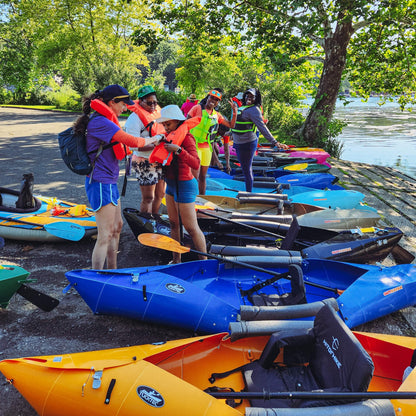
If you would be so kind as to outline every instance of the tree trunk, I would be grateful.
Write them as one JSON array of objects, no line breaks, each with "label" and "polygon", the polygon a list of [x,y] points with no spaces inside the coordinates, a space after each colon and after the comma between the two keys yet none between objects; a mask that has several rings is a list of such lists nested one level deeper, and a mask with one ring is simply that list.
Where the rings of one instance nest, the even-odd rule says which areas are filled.
[{"label": "tree trunk", "polygon": [[[306,119],[304,124],[300,130],[300,135],[309,145],[313,145],[316,140],[325,136],[328,124],[331,121],[339,91],[342,75],[346,62],[347,48],[353,33],[352,22],[344,22],[338,24],[334,32],[325,39],[324,52],[325,50],[325,59],[319,85],[314,102]],[[341,21],[343,16],[339,16]]]}]

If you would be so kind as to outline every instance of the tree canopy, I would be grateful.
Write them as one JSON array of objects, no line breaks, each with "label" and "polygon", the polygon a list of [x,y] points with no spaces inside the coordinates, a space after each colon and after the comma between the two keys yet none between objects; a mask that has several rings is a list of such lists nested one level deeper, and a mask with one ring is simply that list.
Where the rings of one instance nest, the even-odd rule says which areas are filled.
[{"label": "tree canopy", "polygon": [[[0,37],[2,45],[0,58],[2,65],[7,62],[7,57],[16,53],[21,57],[21,65],[15,67],[16,72],[29,83],[34,73],[60,74],[81,95],[94,88],[116,82],[128,86],[132,84],[137,71],[137,65],[147,62],[144,52],[145,46],[134,45],[131,35],[135,26],[139,25],[149,12],[147,4],[141,0],[120,1],[116,0],[102,0],[98,2],[91,0],[22,0],[6,1],[2,0],[0,4],[2,9],[2,20],[0,24]],[[15,79],[10,75],[2,71],[3,83],[16,85]],[[17,63],[14,59],[8,62]]]},{"label": "tree canopy", "polygon": [[373,92],[399,95],[402,105],[413,101],[416,88],[416,54],[415,17],[416,9],[414,0],[335,0],[247,0],[243,2],[236,0],[188,0],[186,1],[159,2],[160,10],[157,17],[174,32],[196,40],[204,34],[209,34],[210,38],[228,36],[234,39],[236,45],[261,54],[263,60],[269,64],[277,71],[288,71],[302,66],[311,61],[321,63],[321,70],[315,92],[315,102],[299,134],[312,144],[318,138],[327,135],[343,76],[348,77],[353,89],[366,96]]}]

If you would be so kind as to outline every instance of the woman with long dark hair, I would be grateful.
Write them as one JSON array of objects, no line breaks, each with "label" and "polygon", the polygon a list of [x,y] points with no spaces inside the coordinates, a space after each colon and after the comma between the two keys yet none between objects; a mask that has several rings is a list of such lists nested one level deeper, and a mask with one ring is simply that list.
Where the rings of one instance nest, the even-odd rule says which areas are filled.
[{"label": "woman with long dark hair", "polygon": [[[124,132],[119,125],[118,118],[126,109],[127,104],[134,105],[127,90],[119,85],[115,84],[108,86],[101,91],[97,91],[83,100],[83,113],[74,124],[74,129],[77,133],[86,134],[86,147],[94,170],[86,177],[85,184],[86,191],[89,202],[95,213],[98,232],[97,240],[92,255],[92,269],[103,269],[106,262],[109,269],[116,269],[119,239],[123,223],[121,212],[120,198],[117,183],[119,175],[119,160],[123,159],[128,151],[128,146],[133,148],[142,147],[147,144],[156,142],[159,138],[150,138],[146,139],[130,135]],[[110,142],[115,144],[110,147]]]},{"label": "woman with long dark hair", "polygon": [[252,165],[258,142],[257,129],[275,147],[281,149],[288,149],[287,145],[277,142],[269,130],[264,122],[261,108],[262,102],[262,98],[260,92],[257,88],[249,88],[244,93],[242,99],[242,106],[238,108],[237,115],[237,119],[235,125],[232,129],[233,146],[235,150],[245,178],[246,191],[251,192],[253,185],[253,176]]}]

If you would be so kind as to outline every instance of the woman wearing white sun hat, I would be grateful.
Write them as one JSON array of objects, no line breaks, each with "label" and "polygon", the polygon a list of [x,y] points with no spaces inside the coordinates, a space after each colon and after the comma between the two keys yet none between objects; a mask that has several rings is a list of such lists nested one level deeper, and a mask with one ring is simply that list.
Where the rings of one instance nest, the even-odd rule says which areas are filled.
[{"label": "woman wearing white sun hat", "polygon": [[[174,155],[171,163],[165,169],[165,179],[167,184],[166,191],[166,201],[169,219],[171,226],[171,237],[180,242],[180,220],[192,239],[196,249],[201,252],[206,252],[206,244],[205,237],[198,225],[195,207],[195,200],[198,193],[198,183],[192,173],[192,169],[197,170],[200,164],[194,137],[190,134],[188,129],[177,129],[190,120],[185,121],[185,117],[180,109],[177,105],[169,105],[161,109],[161,117],[155,121],[164,125],[169,140],[169,134],[175,132],[175,143],[165,143],[163,147]],[[179,253],[173,253],[173,263],[180,263],[181,257]],[[200,256],[201,260],[206,257]]]}]

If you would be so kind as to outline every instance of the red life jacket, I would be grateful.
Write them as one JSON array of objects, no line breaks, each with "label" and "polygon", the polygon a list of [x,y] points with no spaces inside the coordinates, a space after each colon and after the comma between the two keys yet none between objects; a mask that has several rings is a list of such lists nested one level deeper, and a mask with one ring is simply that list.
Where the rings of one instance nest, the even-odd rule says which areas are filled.
[{"label": "red life jacket", "polygon": [[139,101],[135,100],[135,105],[127,105],[127,108],[131,111],[137,114],[143,124],[145,129],[148,130],[150,136],[154,136],[160,134],[164,134],[165,130],[162,124],[154,122],[156,119],[160,117],[160,108],[158,105],[155,111],[151,112],[146,111],[143,107],[139,105]]},{"label": "red life jacket", "polygon": [[[102,101],[98,99],[94,99],[96,100],[92,100],[90,105],[93,110],[104,116],[109,120],[121,128],[117,117],[115,113],[111,109],[111,108]],[[118,143],[112,147],[115,155],[118,160],[122,160],[125,156],[132,153],[128,146],[121,143]],[[112,139],[111,141],[116,141]]]},{"label": "red life jacket", "polygon": [[[184,121],[175,131],[171,132],[167,135],[166,140],[171,142],[180,146],[185,138],[185,137],[190,130],[201,122],[201,117],[194,117]],[[173,157],[171,152],[168,152],[164,147],[164,143],[162,142],[154,148],[149,158],[149,162],[152,163],[158,162],[165,166],[170,165]]]}]

